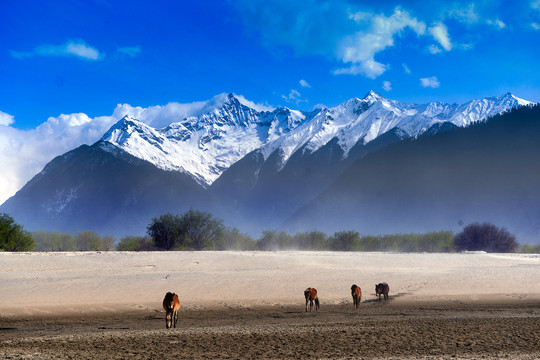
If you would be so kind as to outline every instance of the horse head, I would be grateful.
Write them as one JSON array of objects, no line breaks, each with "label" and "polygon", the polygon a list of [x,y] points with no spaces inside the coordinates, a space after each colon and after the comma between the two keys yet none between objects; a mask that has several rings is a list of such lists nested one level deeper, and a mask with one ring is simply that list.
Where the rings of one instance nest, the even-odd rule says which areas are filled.
[{"label": "horse head", "polygon": [[168,292],[165,297],[164,302],[169,310],[172,310],[174,307],[174,293]]}]

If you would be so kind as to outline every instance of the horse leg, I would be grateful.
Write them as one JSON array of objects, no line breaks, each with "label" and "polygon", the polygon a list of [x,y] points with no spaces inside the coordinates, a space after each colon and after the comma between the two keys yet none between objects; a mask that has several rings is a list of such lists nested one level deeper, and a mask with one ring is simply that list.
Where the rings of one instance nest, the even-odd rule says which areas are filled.
[{"label": "horse leg", "polygon": [[176,328],[177,318],[178,315],[176,310],[173,310],[173,327]]},{"label": "horse leg", "polygon": [[308,300],[306,297],[306,313],[308,310]]},{"label": "horse leg", "polygon": [[166,328],[169,329],[170,327],[170,321],[169,323],[170,315],[168,311],[166,313]]},{"label": "horse leg", "polygon": [[314,305],[313,300],[314,299],[310,299],[310,307],[309,311],[311,312]]},{"label": "horse leg", "polygon": [[388,295],[386,292],[384,295],[384,299],[387,300],[388,300]]}]

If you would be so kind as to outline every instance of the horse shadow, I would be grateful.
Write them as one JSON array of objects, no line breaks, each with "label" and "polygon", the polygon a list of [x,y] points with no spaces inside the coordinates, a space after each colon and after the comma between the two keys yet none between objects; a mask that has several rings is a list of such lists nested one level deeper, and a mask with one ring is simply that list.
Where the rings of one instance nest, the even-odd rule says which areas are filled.
[{"label": "horse shadow", "polygon": [[403,293],[398,293],[393,295],[389,295],[388,300],[386,300],[378,301],[380,300],[376,297],[372,299],[368,299],[361,302],[364,303],[383,303],[386,301],[391,301],[396,298],[398,298],[409,294],[411,293],[401,292]]}]

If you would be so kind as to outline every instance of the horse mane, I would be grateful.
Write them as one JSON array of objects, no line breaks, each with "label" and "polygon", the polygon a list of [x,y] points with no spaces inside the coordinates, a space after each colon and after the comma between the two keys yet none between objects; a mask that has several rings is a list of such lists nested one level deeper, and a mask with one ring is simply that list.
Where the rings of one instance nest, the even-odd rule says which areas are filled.
[{"label": "horse mane", "polygon": [[174,296],[176,295],[175,293],[167,292],[167,293],[164,300],[165,301],[169,303],[173,301],[174,301]]}]

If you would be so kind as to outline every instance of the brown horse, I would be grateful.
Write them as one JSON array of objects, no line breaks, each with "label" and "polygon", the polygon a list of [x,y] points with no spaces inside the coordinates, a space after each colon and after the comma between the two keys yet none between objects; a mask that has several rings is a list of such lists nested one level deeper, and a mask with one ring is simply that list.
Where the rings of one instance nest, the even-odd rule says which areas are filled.
[{"label": "brown horse", "polygon": [[387,300],[388,298],[389,289],[389,285],[386,282],[382,283],[376,284],[375,289],[376,295],[380,296],[379,297],[379,301],[381,301],[381,295],[385,296],[384,297],[384,300]]},{"label": "brown horse", "polygon": [[178,316],[178,311],[180,307],[180,303],[178,297],[175,293],[167,292],[163,301],[163,307],[166,312],[166,328],[168,329],[172,326],[176,329],[176,325]]},{"label": "brown horse", "polygon": [[306,313],[308,310],[308,301],[310,305],[309,310],[311,312],[315,302],[315,309],[317,312],[320,306],[319,301],[317,294],[317,290],[314,288],[307,288],[304,292],[304,294],[306,302]]},{"label": "brown horse", "polygon": [[359,305],[361,301],[361,288],[354,284],[353,284],[351,288],[351,293],[353,300],[353,305],[355,309],[358,309]]}]

